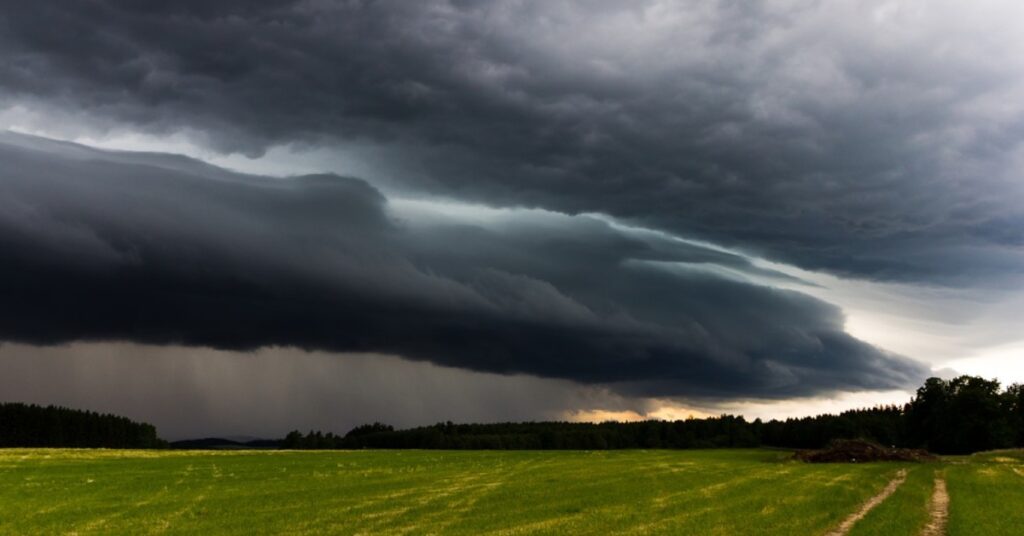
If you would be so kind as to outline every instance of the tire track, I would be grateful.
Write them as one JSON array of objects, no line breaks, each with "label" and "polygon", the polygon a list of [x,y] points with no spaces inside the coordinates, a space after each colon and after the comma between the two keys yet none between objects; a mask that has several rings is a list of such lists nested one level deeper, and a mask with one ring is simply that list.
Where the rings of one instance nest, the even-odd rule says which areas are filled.
[{"label": "tire track", "polygon": [[845,536],[859,520],[863,518],[874,508],[883,502],[897,490],[906,480],[907,472],[904,468],[897,472],[895,477],[889,482],[883,490],[864,503],[858,510],[849,516],[837,527],[826,534],[826,536]]},{"label": "tire track", "polygon": [[929,521],[921,533],[921,536],[941,536],[946,534],[946,527],[948,519],[948,512],[949,498],[945,480],[943,476],[937,476],[934,483],[934,489],[929,508]]}]

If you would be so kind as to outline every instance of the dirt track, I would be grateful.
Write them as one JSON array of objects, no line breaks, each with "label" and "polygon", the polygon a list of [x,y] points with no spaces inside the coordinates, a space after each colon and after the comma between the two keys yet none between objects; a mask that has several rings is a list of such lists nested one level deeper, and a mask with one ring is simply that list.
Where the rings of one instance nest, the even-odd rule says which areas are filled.
[{"label": "dirt track", "polygon": [[866,516],[871,510],[883,502],[897,490],[905,481],[907,474],[906,470],[901,469],[897,474],[886,486],[883,490],[864,503],[858,510],[849,516],[837,527],[825,535],[827,536],[845,536],[859,520]]},{"label": "dirt track", "polygon": [[940,474],[935,480],[934,489],[929,508],[929,521],[922,532],[922,536],[940,536],[945,534],[948,515],[949,496],[946,487],[946,482]]}]

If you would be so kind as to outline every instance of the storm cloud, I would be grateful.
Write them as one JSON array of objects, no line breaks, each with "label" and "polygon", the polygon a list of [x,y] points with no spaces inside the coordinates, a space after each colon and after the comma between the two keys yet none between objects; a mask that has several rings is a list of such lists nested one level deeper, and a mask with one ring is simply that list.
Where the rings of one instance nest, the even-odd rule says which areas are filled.
[{"label": "storm cloud", "polygon": [[0,136],[0,252],[0,339],[42,345],[82,341],[114,341],[249,350],[267,347],[295,347],[309,350],[385,353],[475,371],[524,374],[606,386],[625,396],[711,398],[804,396],[837,391],[900,388],[916,384],[928,370],[922,364],[875,348],[845,333],[840,309],[806,295],[755,283],[788,278],[736,254],[652,232],[620,227],[596,216],[573,216],[541,211],[506,211],[486,221],[471,221],[394,202],[360,179],[330,175],[275,178],[240,174],[174,155],[104,151],[10,133]]},{"label": "storm cloud", "polygon": [[[779,261],[850,277],[948,286],[1011,285],[1021,276],[1024,219],[1019,178],[1024,82],[1018,7],[1003,3],[913,2],[556,2],[390,1],[143,2],[113,1],[9,3],[0,15],[0,106],[26,111],[47,128],[61,130],[71,115],[76,128],[91,131],[126,128],[162,135],[183,132],[205,147],[257,156],[269,147],[351,147],[404,192],[440,195],[496,206],[536,207],[572,214],[600,212],[629,222],[726,245]],[[359,184],[307,177],[297,182],[328,197],[375,195]],[[668,276],[649,270],[642,279],[653,284]],[[480,299],[463,295],[461,286],[449,299]],[[392,233],[384,223],[371,232]],[[383,217],[369,208],[364,217]]]}]

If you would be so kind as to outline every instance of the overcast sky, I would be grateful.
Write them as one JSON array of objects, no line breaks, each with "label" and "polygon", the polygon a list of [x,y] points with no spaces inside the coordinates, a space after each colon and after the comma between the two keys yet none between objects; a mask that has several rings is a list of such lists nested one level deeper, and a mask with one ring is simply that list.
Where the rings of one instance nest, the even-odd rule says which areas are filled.
[{"label": "overcast sky", "polygon": [[1015,2],[736,2],[216,1],[150,2],[98,1],[8,5],[0,15],[0,212],[0,398],[100,409],[151,421],[169,438],[215,434],[274,436],[296,427],[339,431],[372,419],[408,426],[447,420],[674,418],[731,411],[759,417],[800,415],[906,399],[925,377],[965,372],[1024,382],[1024,179],[1024,8]]}]

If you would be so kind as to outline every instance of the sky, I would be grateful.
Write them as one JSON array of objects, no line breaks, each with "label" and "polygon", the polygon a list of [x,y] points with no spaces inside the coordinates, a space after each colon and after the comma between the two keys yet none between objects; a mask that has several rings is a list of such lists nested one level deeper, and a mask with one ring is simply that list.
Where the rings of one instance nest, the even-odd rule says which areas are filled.
[{"label": "sky", "polygon": [[1024,6],[1008,1],[751,1],[673,2],[229,0],[164,2],[94,1],[6,5],[0,22],[0,400],[52,403],[118,413],[154,423],[168,439],[209,435],[277,437],[294,428],[343,431],[374,419],[404,427],[443,421],[670,419],[734,413],[778,419],[907,400],[926,377],[966,373],[1024,382],[1024,179]]}]

